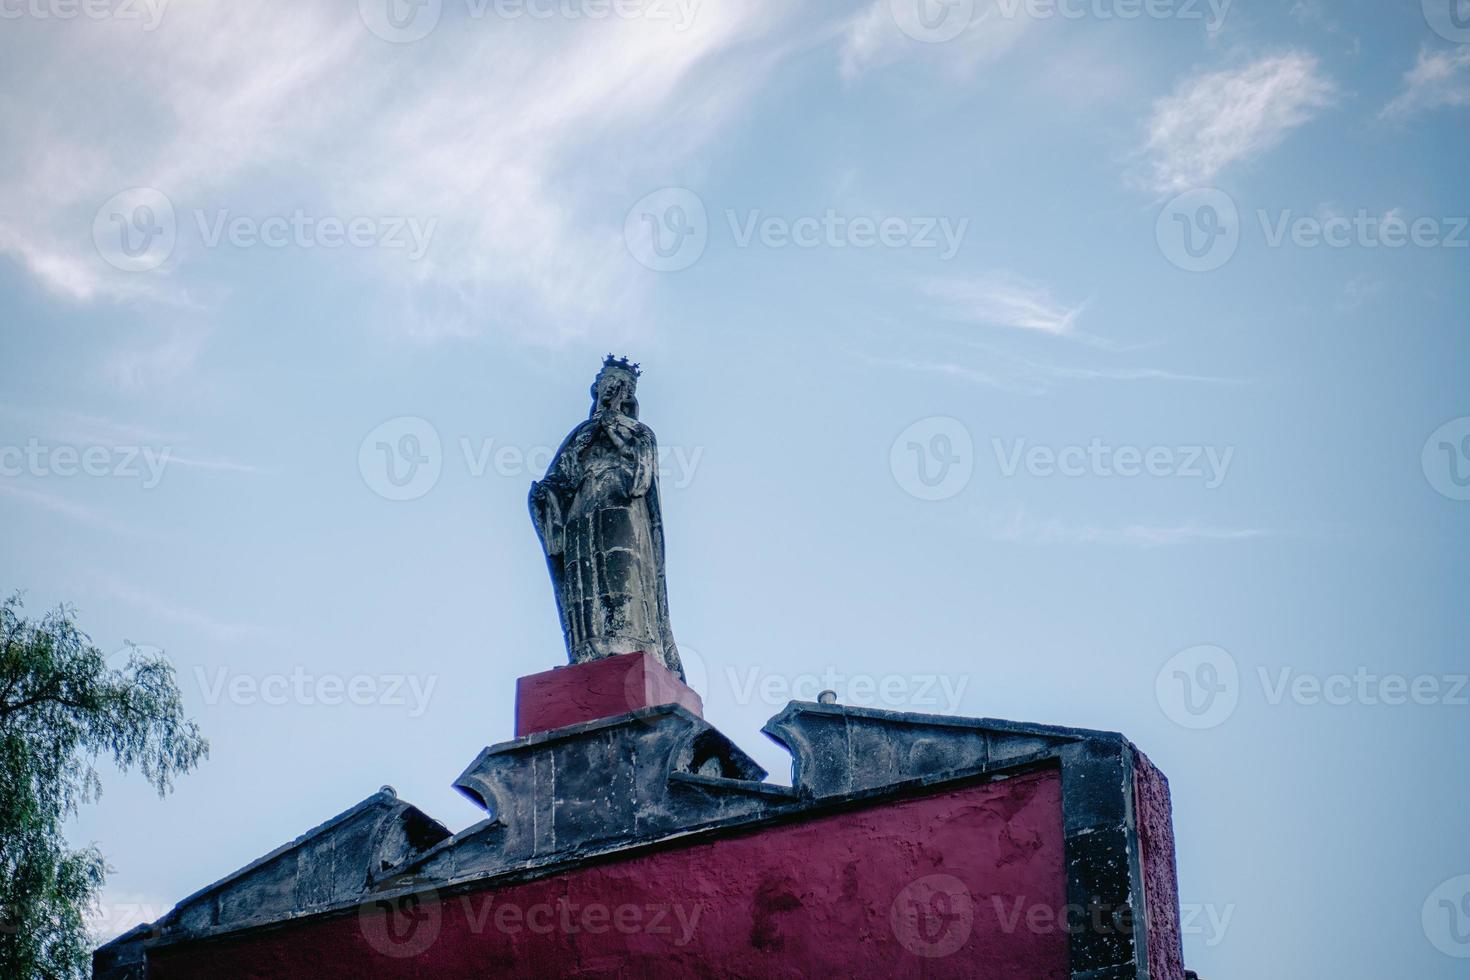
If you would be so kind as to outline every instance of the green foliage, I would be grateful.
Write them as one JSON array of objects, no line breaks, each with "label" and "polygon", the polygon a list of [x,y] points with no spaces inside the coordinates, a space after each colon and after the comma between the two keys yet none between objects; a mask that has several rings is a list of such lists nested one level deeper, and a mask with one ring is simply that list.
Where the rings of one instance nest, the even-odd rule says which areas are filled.
[{"label": "green foliage", "polygon": [[162,798],[172,787],[174,777],[193,768],[208,752],[208,743],[186,716],[172,666],[165,659],[132,650],[126,665],[114,670],[76,625],[70,608],[60,607],[37,622],[24,619],[19,595],[0,603],[0,977],[88,977],[91,944],[84,917],[95,904],[108,868],[96,847],[72,851],[62,834],[64,820],[100,795],[101,784],[94,764],[99,757],[110,757],[122,772],[137,767]]}]

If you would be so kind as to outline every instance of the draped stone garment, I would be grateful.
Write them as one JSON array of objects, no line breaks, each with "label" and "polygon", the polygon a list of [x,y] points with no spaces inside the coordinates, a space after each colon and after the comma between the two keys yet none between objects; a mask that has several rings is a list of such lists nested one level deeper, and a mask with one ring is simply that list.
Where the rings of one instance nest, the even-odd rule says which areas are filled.
[{"label": "draped stone garment", "polygon": [[573,430],[559,449],[545,478],[531,486],[530,510],[548,562],[570,661],[576,664],[621,653],[647,651],[682,679],[682,668],[669,624],[664,566],[664,541],[657,480],[658,453],[653,430],[622,411],[603,409]]}]

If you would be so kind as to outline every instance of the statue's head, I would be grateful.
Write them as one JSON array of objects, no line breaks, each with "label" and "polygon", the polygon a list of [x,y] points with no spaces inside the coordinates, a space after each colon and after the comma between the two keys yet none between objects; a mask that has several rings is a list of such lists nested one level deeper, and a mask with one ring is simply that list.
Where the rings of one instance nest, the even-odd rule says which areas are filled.
[{"label": "statue's head", "polygon": [[638,403],[636,397],[636,385],[641,372],[639,364],[629,362],[627,358],[615,358],[610,353],[605,359],[604,364],[592,386],[591,392],[593,400],[592,414],[602,411],[615,411],[636,419],[638,415]]}]

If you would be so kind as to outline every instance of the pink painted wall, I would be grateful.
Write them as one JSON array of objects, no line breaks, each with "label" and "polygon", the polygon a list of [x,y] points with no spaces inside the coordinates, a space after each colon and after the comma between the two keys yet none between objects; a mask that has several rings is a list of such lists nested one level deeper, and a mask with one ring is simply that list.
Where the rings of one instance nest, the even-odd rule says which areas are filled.
[{"label": "pink painted wall", "polygon": [[1135,794],[1149,941],[1148,956],[1150,975],[1155,980],[1184,980],[1182,938],[1178,912],[1179,904],[1177,871],[1170,791],[1167,779],[1142,753],[1138,751],[1135,772]]},{"label": "pink painted wall", "polygon": [[636,652],[563,667],[518,678],[516,696],[516,738],[615,716],[641,708],[666,704],[680,704],[697,716],[702,717],[702,698],[648,653]]},{"label": "pink painted wall", "polygon": [[793,978],[818,976],[989,977],[1011,980],[1064,980],[1068,975],[1068,936],[1062,923],[1065,889],[1060,777],[1054,771],[756,830],[594,865],[518,885],[402,904],[391,911],[369,905],[362,913],[267,931],[248,938],[163,950],[150,961],[150,977],[303,978],[635,977],[656,976]]}]

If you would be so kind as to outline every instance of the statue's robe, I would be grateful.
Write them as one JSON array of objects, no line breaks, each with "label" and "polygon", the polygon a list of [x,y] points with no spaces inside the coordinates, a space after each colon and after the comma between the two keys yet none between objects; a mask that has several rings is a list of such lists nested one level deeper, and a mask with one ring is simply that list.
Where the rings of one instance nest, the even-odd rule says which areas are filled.
[{"label": "statue's robe", "polygon": [[604,430],[604,414],[597,414],[574,429],[559,449],[544,480],[532,485],[529,508],[548,561],[570,661],[579,663],[622,653],[646,650],[682,679],[683,673],[669,623],[664,564],[664,541],[657,479],[658,453],[653,431],[630,415],[612,414],[620,436],[616,440]]}]

